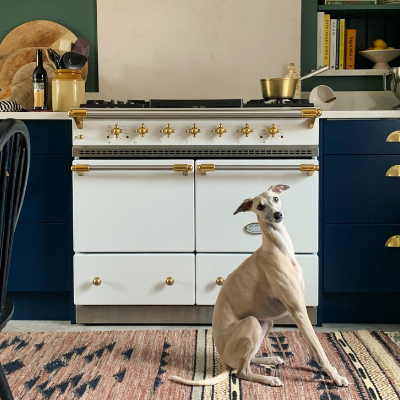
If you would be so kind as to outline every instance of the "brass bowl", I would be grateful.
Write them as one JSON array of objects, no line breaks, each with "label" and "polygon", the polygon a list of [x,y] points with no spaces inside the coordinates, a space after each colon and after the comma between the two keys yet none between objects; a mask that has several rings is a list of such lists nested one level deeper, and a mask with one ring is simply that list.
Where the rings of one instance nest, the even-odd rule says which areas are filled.
[{"label": "brass bowl", "polygon": [[295,94],[296,87],[299,80],[290,78],[273,78],[269,79],[261,79],[260,81],[262,92],[263,97],[265,100],[274,99],[293,99]]}]

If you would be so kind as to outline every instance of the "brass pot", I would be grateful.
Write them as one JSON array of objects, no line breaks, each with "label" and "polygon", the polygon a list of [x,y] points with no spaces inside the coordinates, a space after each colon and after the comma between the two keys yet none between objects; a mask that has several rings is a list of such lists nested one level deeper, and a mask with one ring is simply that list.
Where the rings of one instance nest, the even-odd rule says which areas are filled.
[{"label": "brass pot", "polygon": [[316,75],[325,71],[329,69],[326,65],[298,79],[288,78],[280,78],[260,79],[261,88],[263,97],[265,100],[276,99],[293,99],[294,97],[297,84],[300,80],[303,80]]}]

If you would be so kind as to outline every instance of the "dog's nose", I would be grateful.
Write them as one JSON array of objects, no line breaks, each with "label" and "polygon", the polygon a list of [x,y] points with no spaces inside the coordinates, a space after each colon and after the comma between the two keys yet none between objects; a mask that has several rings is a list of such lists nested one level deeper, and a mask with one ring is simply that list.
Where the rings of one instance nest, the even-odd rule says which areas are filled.
[{"label": "dog's nose", "polygon": [[280,222],[283,218],[283,214],[280,212],[275,212],[273,215],[274,219],[278,222]]}]

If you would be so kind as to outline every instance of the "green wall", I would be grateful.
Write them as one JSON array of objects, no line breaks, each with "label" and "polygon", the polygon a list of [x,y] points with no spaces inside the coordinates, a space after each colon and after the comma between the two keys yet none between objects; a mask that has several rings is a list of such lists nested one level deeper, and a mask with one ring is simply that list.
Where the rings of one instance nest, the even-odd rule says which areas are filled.
[{"label": "green wall", "polygon": [[96,0],[24,0],[0,0],[0,42],[14,28],[26,22],[34,20],[49,20],[60,24],[64,26],[74,33],[78,37],[85,37],[90,41],[91,45],[88,76],[86,84],[86,91],[98,91],[97,42],[97,29]]}]

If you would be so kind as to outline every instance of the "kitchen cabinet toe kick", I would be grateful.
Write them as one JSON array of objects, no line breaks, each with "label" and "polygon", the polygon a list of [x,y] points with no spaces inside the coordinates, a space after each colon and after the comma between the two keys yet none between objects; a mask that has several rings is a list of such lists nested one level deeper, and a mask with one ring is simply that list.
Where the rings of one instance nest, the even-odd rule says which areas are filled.
[{"label": "kitchen cabinet toe kick", "polygon": [[[162,324],[171,325],[175,324],[192,325],[208,325],[212,323],[213,310],[214,306],[181,306],[177,305],[169,306],[164,306],[122,305],[111,305],[106,306],[98,305],[92,306],[78,305],[76,308],[76,322],[80,324]],[[313,326],[317,324],[317,307],[307,307],[307,312]],[[288,316],[275,321],[275,326],[282,325],[295,325],[290,316]]]}]

